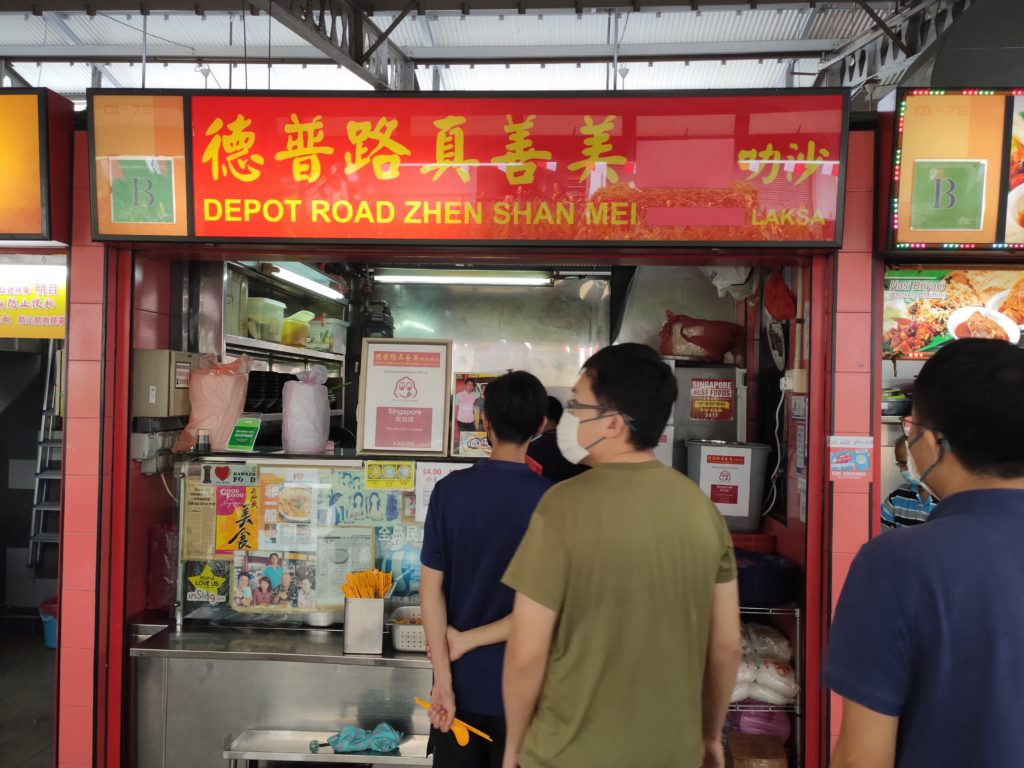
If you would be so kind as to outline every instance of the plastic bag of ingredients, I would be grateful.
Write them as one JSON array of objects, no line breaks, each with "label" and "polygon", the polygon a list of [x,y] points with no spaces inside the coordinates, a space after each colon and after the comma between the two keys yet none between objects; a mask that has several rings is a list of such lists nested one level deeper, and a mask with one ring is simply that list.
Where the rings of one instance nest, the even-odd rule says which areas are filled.
[{"label": "plastic bag of ingredients", "polygon": [[734,349],[745,336],[745,329],[738,325],[722,321],[696,319],[666,311],[666,320],[659,333],[659,350],[661,355],[713,362],[721,362],[726,354]]},{"label": "plastic bag of ingredients", "polygon": [[756,683],[776,693],[789,699],[795,698],[799,692],[799,687],[794,670],[789,664],[770,662],[762,662],[757,670]]},{"label": "plastic bag of ingredients", "polygon": [[166,610],[173,604],[176,598],[178,552],[178,525],[160,523],[150,526],[149,553],[149,575],[147,595],[147,608],[151,610]]},{"label": "plastic bag of ingredients", "polygon": [[749,640],[750,651],[762,661],[768,661],[786,663],[792,660],[793,653],[791,643],[780,631],[773,627],[764,624],[750,623],[745,626],[745,632]]},{"label": "plastic bag of ingredients", "polygon": [[731,721],[735,728],[743,733],[755,735],[765,735],[777,737],[784,743],[789,741],[792,726],[789,714],[782,712],[745,711],[737,713],[729,713],[735,716]]},{"label": "plastic bag of ingredients", "polygon": [[757,679],[758,667],[758,662],[750,657],[744,657],[738,670],[737,677],[737,682],[750,684]]},{"label": "plastic bag of ingredients", "polygon": [[730,703],[733,704],[750,699],[750,683],[745,683],[737,681],[730,699]]},{"label": "plastic bag of ingredients", "polygon": [[775,706],[783,706],[790,705],[793,701],[795,697],[782,695],[773,689],[756,682],[748,685],[749,699],[758,702]]},{"label": "plastic bag of ingredients", "polygon": [[175,452],[190,450],[196,445],[198,430],[209,430],[212,451],[221,451],[225,449],[233,428],[243,412],[246,398],[250,360],[246,354],[231,362],[224,364],[219,363],[215,355],[210,354],[203,357],[189,379],[190,414],[188,424],[173,448]]},{"label": "plastic bag of ingredients", "polygon": [[327,379],[327,372],[323,365],[315,365],[308,371],[299,375],[299,380],[285,383],[283,391],[282,443],[286,453],[309,454],[320,454],[324,452],[328,438],[330,414],[328,391],[324,384]]}]

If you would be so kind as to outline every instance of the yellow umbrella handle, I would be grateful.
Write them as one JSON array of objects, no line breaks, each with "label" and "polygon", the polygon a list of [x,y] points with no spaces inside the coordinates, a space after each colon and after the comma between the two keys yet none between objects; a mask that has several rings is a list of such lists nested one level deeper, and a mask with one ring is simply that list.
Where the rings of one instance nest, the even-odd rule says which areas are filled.
[{"label": "yellow umbrella handle", "polygon": [[[457,724],[463,727],[467,730],[488,741],[493,743],[492,737],[468,724],[456,718],[453,720],[453,724]],[[429,711],[432,707],[430,703],[418,697],[415,697],[415,703]]]}]

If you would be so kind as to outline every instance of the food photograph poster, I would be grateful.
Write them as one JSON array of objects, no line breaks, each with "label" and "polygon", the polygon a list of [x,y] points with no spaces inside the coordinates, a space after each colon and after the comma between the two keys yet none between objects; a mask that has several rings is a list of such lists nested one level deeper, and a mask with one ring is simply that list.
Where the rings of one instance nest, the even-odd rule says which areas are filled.
[{"label": "food photograph poster", "polygon": [[1005,242],[1016,244],[1024,243],[1024,96],[1018,96],[1013,99],[1010,144],[1009,189],[1007,199],[1005,235]]},{"label": "food photograph poster", "polygon": [[364,343],[360,395],[360,411],[358,447],[363,452],[416,453],[427,455],[444,455],[446,448],[451,347],[450,342],[426,342],[368,339]]},{"label": "food photograph poster", "polygon": [[884,293],[883,354],[888,359],[926,359],[949,341],[964,338],[987,338],[1003,340],[1016,345],[1021,342],[1021,332],[1024,327],[1024,270],[997,269],[917,270],[900,269],[886,271]]}]

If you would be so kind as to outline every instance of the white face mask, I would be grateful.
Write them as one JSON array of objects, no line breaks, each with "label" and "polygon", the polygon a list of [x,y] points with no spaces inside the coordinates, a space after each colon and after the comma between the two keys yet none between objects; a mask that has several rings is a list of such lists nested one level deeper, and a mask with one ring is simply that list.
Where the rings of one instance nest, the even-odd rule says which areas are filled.
[{"label": "white face mask", "polygon": [[564,458],[572,464],[580,464],[588,455],[591,449],[606,438],[602,437],[587,447],[583,447],[578,440],[578,432],[581,420],[567,410],[563,414],[557,426],[556,433],[556,443]]},{"label": "white face mask", "polygon": [[[932,497],[939,498],[932,488],[928,486],[918,469],[908,443],[907,458],[907,479],[919,485]],[[926,475],[931,472],[941,459],[941,454],[939,460],[934,463],[924,474]]]}]

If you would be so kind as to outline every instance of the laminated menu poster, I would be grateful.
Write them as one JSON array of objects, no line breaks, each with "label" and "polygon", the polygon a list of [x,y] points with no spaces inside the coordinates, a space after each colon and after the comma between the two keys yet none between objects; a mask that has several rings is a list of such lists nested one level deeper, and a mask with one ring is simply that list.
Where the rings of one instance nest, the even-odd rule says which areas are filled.
[{"label": "laminated menu poster", "polygon": [[395,525],[375,528],[376,542],[376,567],[383,572],[393,573],[395,588],[393,594],[393,598],[405,598],[418,595],[421,575],[420,558],[423,540],[423,527],[415,525]]},{"label": "laminated menu poster", "polygon": [[317,521],[329,517],[330,487],[329,470],[312,467],[260,467],[260,485],[262,505],[262,523],[260,527],[261,549],[275,548],[306,552],[315,551],[315,544]]},{"label": "laminated menu poster", "polygon": [[240,552],[235,554],[231,578],[231,607],[237,611],[307,611],[315,609],[317,601],[317,563],[315,553],[265,550],[257,552]]},{"label": "laminated menu poster", "polygon": [[358,426],[357,447],[362,452],[438,455],[445,455],[448,426],[451,342],[406,340],[364,339],[359,399],[360,407]]},{"label": "laminated menu poster", "polygon": [[345,602],[341,587],[345,582],[349,573],[370,570],[375,567],[374,549],[375,537],[374,529],[366,527],[351,527],[337,529],[319,538],[317,550],[317,577],[319,586],[317,594],[317,607],[322,608],[342,606]]},{"label": "laminated menu poster", "polygon": [[926,359],[944,345],[955,339],[966,338],[993,338],[1019,345],[1024,324],[1024,270],[1003,269],[911,270],[888,270],[885,276],[883,330],[883,355],[892,359]]},{"label": "laminated menu poster", "polygon": [[215,550],[217,554],[230,554],[236,551],[259,549],[258,519],[259,515],[259,495],[258,488],[250,486],[234,486],[222,485],[214,487],[216,511],[216,529]]},{"label": "laminated menu poster", "polygon": [[1004,238],[1005,243],[1018,244],[1024,243],[1024,96],[1019,95],[1013,98],[1010,147],[1009,190],[1007,197],[1006,220]]},{"label": "laminated menu poster", "polygon": [[435,486],[439,481],[453,472],[469,468],[474,465],[467,463],[440,462],[417,462],[416,479],[415,522],[425,522],[431,497]]}]

